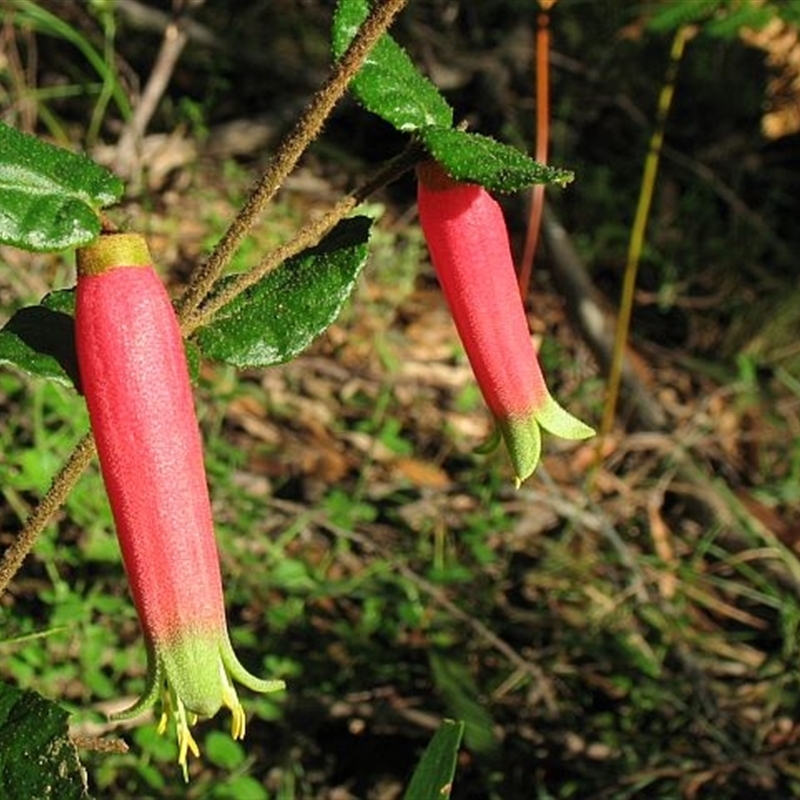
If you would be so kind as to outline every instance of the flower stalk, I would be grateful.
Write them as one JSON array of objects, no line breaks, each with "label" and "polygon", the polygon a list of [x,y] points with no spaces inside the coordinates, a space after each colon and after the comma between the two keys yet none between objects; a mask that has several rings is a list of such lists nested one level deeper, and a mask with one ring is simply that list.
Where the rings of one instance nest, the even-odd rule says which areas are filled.
[{"label": "flower stalk", "polygon": [[455,181],[436,162],[428,161],[417,166],[419,216],[436,273],[482,394],[504,439],[515,473],[517,486],[534,472],[541,455],[541,428],[567,439],[585,439],[595,434],[592,429],[563,409],[552,397],[546,385],[531,338],[515,272],[505,220],[498,204],[482,186]]}]

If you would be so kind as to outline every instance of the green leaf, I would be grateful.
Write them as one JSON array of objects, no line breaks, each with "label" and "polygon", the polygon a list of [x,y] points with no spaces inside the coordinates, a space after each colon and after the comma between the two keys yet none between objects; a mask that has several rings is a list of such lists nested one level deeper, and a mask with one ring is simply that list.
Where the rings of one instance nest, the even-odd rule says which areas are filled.
[{"label": "green leaf", "polygon": [[5,684],[0,684],[0,796],[5,800],[30,800],[36,798],[59,800],[85,800],[89,798],[85,772],[80,763],[77,752],[68,735],[67,726],[68,714],[57,705],[30,691],[22,691]]},{"label": "green leaf", "polygon": [[750,28],[756,30],[761,30],[777,17],[778,9],[767,5],[760,7],[752,3],[737,9],[726,6],[720,9],[725,13],[712,15],[702,26],[701,31],[711,36],[730,41],[739,37],[744,28]]},{"label": "green leaf", "polygon": [[[449,127],[453,124],[453,110],[440,94],[434,84],[420,73],[407,54],[389,35],[384,35],[373,49],[350,86],[351,91],[368,110],[384,119],[400,131],[410,131],[433,125]],[[338,60],[344,53],[369,12],[369,3],[365,0],[340,0],[334,17],[332,41],[334,56]]]},{"label": "green leaf", "polygon": [[49,379],[65,385],[79,386],[77,362],[74,341],[74,324],[72,316],[74,305],[74,290],[63,290],[47,294],[40,305],[23,308],[17,311],[0,331],[0,364],[10,365],[32,376]]},{"label": "green leaf", "polygon": [[[224,781],[226,783],[218,783],[213,786],[210,794],[204,796],[211,800],[257,800],[270,800],[270,793],[261,782],[250,776],[240,775]],[[283,797],[288,795],[279,793],[277,797]]]},{"label": "green leaf", "polygon": [[[222,308],[213,322],[198,332],[197,341],[205,356],[241,367],[263,367],[285,362],[301,352],[334,321],[355,286],[356,280],[366,260],[371,219],[361,216],[343,221],[318,245],[285,262],[238,298]],[[230,277],[220,282],[224,286],[236,277]]]},{"label": "green leaf", "polygon": [[513,192],[537,183],[565,185],[574,179],[574,174],[570,171],[540,164],[516,148],[501,143],[487,136],[448,128],[432,127],[419,131],[419,135],[425,147],[434,159],[441,164],[456,180],[481,184],[488,189],[503,192]]},{"label": "green leaf", "polygon": [[459,747],[464,730],[464,723],[445,719],[426,749],[415,771],[402,800],[445,800],[450,795]]},{"label": "green leaf", "polygon": [[123,191],[122,182],[108,171],[88,158],[54,146],[0,123],[0,242],[28,250],[41,251],[56,251],[87,243],[96,237],[100,230],[99,209],[117,202]]}]

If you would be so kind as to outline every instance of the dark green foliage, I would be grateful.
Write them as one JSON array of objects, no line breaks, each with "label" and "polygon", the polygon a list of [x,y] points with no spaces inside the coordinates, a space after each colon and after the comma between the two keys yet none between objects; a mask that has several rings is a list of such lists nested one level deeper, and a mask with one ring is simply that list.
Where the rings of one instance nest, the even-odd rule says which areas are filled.
[{"label": "dark green foliage", "polygon": [[106,170],[87,158],[50,145],[35,137],[26,135],[0,122],[0,242],[28,250],[41,251],[55,251],[88,243],[100,232],[99,209],[114,203],[120,198],[123,189],[122,182]]},{"label": "dark green foliage", "polygon": [[[729,0],[677,0],[677,1],[663,3],[657,6],[655,11],[648,22],[648,27],[655,32],[671,31],[683,25],[694,23],[703,23],[707,21],[717,12],[721,9],[730,6]],[[747,13],[753,13],[749,8]]]},{"label": "dark green foliage", "polygon": [[36,798],[43,800],[89,800],[85,773],[80,764],[76,750],[67,733],[67,714],[58,706],[33,692],[24,692],[0,682],[0,795],[6,800],[29,800]]},{"label": "dark green foliage", "polygon": [[427,747],[402,799],[405,800],[447,800],[452,790],[452,783],[456,768],[456,760],[460,743],[464,728],[463,724],[449,720],[445,720]]},{"label": "dark green foliage", "polygon": [[[364,217],[356,217],[344,221],[318,245],[285,262],[234,301],[223,307],[213,322],[198,332],[197,341],[207,357],[242,367],[269,366],[287,361],[301,352],[334,321],[355,287],[356,280],[366,261],[371,219]],[[219,283],[222,289],[236,277],[228,277]]]},{"label": "dark green foliage", "polygon": [[425,128],[418,133],[426,148],[435,159],[442,164],[450,175],[457,180],[481,184],[488,189],[500,192],[514,192],[536,183],[555,184],[563,186],[572,181],[574,175],[571,171],[539,164],[515,148],[500,143],[489,137],[453,129],[437,128]]},{"label": "dark green foliage", "polygon": [[[408,132],[431,125],[450,126],[453,121],[453,111],[433,84],[421,74],[409,56],[389,35],[383,37],[358,75],[352,83],[351,89],[366,108],[380,116],[399,130]],[[335,14],[332,40],[334,56],[340,58],[368,13],[369,7],[367,0],[340,0]]]},{"label": "dark green foliage", "polygon": [[70,307],[68,314],[56,307],[61,303],[56,298],[67,297],[71,299],[74,294],[70,291],[52,293],[44,298],[41,305],[27,307],[20,310],[0,329],[0,363],[12,366],[32,376],[49,379],[68,385],[78,385],[77,364],[74,345],[74,326]]}]

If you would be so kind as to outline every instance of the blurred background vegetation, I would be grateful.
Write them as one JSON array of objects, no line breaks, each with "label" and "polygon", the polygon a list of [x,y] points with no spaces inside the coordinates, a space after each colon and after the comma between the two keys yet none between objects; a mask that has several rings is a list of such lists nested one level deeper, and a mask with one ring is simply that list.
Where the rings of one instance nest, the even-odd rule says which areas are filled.
[{"label": "blurred background vegetation", "polygon": [[[145,657],[97,469],[88,472],[2,599],[0,677],[60,701],[73,712],[73,727],[96,797],[397,799],[422,749],[443,716],[466,720],[466,736],[452,797],[467,800],[676,798],[753,799],[800,796],[798,701],[800,398],[797,175],[800,164],[800,51],[797,4],[737,0],[560,0],[552,9],[552,163],[576,170],[576,182],[547,196],[590,283],[589,301],[610,321],[617,309],[633,215],[674,29],[694,25],[679,72],[639,277],[629,350],[633,379],[651,414],[626,402],[609,437],[579,447],[547,438],[543,467],[517,492],[503,454],[475,454],[491,428],[436,286],[416,220],[413,181],[406,177],[373,198],[368,209],[379,220],[370,263],[352,305],[307,354],[280,368],[242,373],[206,366],[197,388],[235,647],[249,668],[289,683],[285,697],[242,697],[251,720],[244,745],[230,741],[219,718],[198,726],[203,760],[191,764],[191,784],[182,785],[173,742],[148,723],[124,730],[105,721],[104,711],[124,705],[142,686]],[[115,220],[146,234],[174,292],[224,229],[280,138],[328,70],[331,3],[320,0],[91,0],[0,0],[0,112],[5,122],[81,150],[125,174],[131,189]],[[539,6],[532,0],[412,0],[392,31],[473,128],[532,151],[534,138],[533,51]],[[0,542],[8,544],[87,425],[82,399],[69,390],[6,371],[0,373]],[[402,148],[403,138],[349,101],[343,102],[238,258],[242,269]],[[545,234],[529,299],[531,322],[554,393],[583,419],[600,424],[606,370],[561,291],[563,256]],[[74,280],[70,258],[33,255],[0,249],[0,319]],[[179,9],[189,36],[138,148],[123,155],[119,139],[130,129],[169,23]],[[516,246],[524,240],[527,196],[502,197]]]}]

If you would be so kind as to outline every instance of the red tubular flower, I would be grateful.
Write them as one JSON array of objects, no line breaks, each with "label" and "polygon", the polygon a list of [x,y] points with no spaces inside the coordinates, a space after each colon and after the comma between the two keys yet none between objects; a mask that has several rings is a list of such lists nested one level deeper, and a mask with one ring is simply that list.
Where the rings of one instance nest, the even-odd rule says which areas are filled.
[{"label": "red tubular flower", "polygon": [[541,449],[540,427],[567,439],[586,439],[595,432],[559,406],[547,390],[530,335],[515,273],[505,221],[500,207],[482,186],[454,181],[436,162],[426,162],[417,167],[419,216],[434,267],[481,391],[504,438],[519,484],[533,473],[539,461]]},{"label": "red tubular flower", "polygon": [[148,649],[148,680],[142,698],[116,718],[129,718],[151,706],[162,695],[161,732],[174,717],[179,747],[179,763],[187,776],[187,751],[200,754],[189,729],[198,716],[211,717],[224,705],[232,711],[232,737],[243,738],[246,719],[231,678],[258,692],[268,692],[283,688],[283,682],[260,680],[245,670],[233,652],[226,626],[223,592],[202,450],[180,330],[167,293],[152,266],[145,239],[132,233],[106,236],[79,250],[75,324],[79,371],[128,579]]}]

